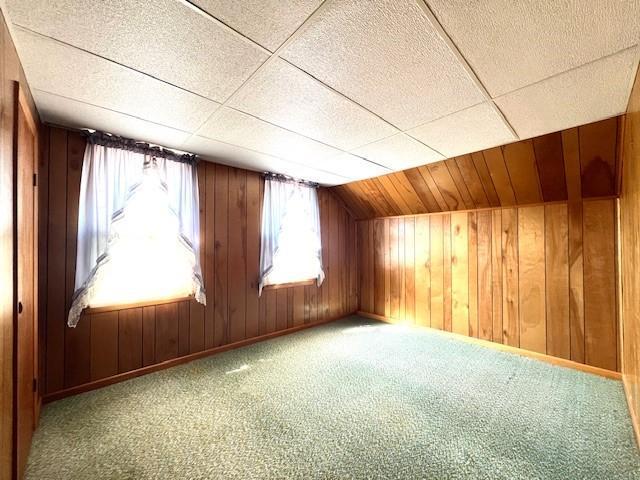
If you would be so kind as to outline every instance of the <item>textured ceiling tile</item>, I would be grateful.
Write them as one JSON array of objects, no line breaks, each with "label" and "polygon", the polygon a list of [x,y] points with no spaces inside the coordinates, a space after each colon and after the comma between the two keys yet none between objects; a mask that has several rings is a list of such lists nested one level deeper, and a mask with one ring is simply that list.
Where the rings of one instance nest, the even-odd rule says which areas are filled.
[{"label": "textured ceiling tile", "polygon": [[348,182],[350,179],[332,173],[287,161],[276,157],[264,154],[238,146],[225,143],[199,136],[194,136],[184,143],[184,149],[197,154],[206,159],[231,166],[244,168],[257,171],[267,171],[279,173],[327,185],[335,185]]},{"label": "textured ceiling tile", "polygon": [[439,35],[415,0],[380,0],[374,1],[342,0],[331,3],[310,24],[298,38],[284,49],[283,57],[402,129],[406,129],[478,103],[484,98],[449,48]]},{"label": "textured ceiling tile", "polygon": [[334,172],[338,172],[342,175],[349,178],[351,181],[370,178],[390,173],[389,169],[371,162],[359,156],[344,152],[336,156],[325,159],[322,163],[324,169]]},{"label": "textured ceiling tile", "polygon": [[199,135],[224,142],[240,146],[302,164],[307,164],[320,162],[325,158],[339,154],[340,150],[334,148],[307,138],[232,109],[225,107],[198,131]]},{"label": "textured ceiling tile", "polygon": [[492,95],[497,96],[621,50],[636,44],[640,36],[640,0],[613,1],[609,0],[525,1],[503,0],[427,0],[430,7],[453,41]]},{"label": "textured ceiling tile", "polygon": [[495,110],[488,103],[483,103],[407,131],[408,134],[435,149],[447,157],[451,157],[485,149],[517,140]]},{"label": "textured ceiling tile", "polygon": [[193,3],[236,30],[242,33],[269,50],[274,51],[293,33],[320,4],[322,0],[289,0],[285,2],[281,0],[244,0],[240,1],[210,0],[194,0]]},{"label": "textured ceiling tile", "polygon": [[106,109],[76,101],[33,89],[34,98],[40,114],[43,121],[62,126],[74,128],[87,128],[99,130],[171,148],[182,149],[183,142],[189,137],[189,133],[170,128]]},{"label": "textured ceiling tile", "polygon": [[351,151],[355,154],[387,167],[394,171],[401,170],[442,160],[443,156],[407,135],[402,133],[386,138]]},{"label": "textured ceiling tile", "polygon": [[191,131],[196,129],[219,107],[218,103],[212,101],[177,88],[122,66],[38,35],[17,29],[17,42],[20,56],[30,87],[106,108],[182,130]]},{"label": "textured ceiling tile", "polygon": [[133,0],[118,0],[109,2],[85,0],[8,0],[9,16],[12,22],[38,32],[100,55],[217,101],[223,101],[267,58],[267,54],[258,47],[176,0],[148,0],[144,2]]},{"label": "textured ceiling tile", "polygon": [[634,48],[524,88],[496,99],[496,103],[519,135],[523,139],[561,130],[596,121],[625,112],[628,98],[628,89],[636,66],[637,50]]},{"label": "textured ceiling tile", "polygon": [[344,150],[348,150],[393,134],[398,132],[393,127],[334,92],[283,60],[275,59],[247,83],[237,96],[230,102],[230,106],[292,131]]}]

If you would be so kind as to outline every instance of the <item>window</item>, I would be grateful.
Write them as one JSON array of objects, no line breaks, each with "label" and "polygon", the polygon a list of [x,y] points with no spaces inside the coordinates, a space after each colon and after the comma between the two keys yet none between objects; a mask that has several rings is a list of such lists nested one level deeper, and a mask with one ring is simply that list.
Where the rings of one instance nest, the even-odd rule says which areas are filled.
[{"label": "window", "polygon": [[89,136],[84,158],[79,201],[75,290],[68,320],[69,326],[76,326],[83,308],[110,306],[156,301],[193,296],[202,304],[206,302],[199,260],[199,214],[196,170],[191,156],[182,156],[172,152],[104,134],[95,133]]},{"label": "window", "polygon": [[317,192],[314,186],[271,175],[265,178],[264,198],[262,220],[261,271],[260,290],[265,286],[300,282],[313,279],[321,284],[324,278],[322,266],[320,224]]}]

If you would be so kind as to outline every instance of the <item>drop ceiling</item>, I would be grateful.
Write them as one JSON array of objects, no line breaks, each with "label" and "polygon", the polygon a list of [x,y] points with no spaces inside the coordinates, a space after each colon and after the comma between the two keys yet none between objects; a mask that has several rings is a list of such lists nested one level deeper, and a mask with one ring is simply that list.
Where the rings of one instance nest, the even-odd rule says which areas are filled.
[{"label": "drop ceiling", "polygon": [[640,0],[613,1],[411,0],[150,0],[143,2],[135,0],[5,0],[5,13],[42,120],[65,126],[97,129],[195,153],[203,158],[255,170],[269,170],[332,185],[373,177],[623,114],[640,57]]}]

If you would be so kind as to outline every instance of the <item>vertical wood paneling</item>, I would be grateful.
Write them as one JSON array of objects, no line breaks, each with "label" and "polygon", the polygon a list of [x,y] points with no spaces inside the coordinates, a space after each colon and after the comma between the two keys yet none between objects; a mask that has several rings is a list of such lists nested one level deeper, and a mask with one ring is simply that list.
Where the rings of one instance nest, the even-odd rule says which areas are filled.
[{"label": "vertical wood paneling", "polygon": [[545,247],[547,334],[547,354],[570,360],[571,354],[570,350],[569,275],[568,232],[568,219],[567,204],[545,205]]},{"label": "vertical wood paneling", "polygon": [[228,235],[229,168],[228,167],[220,165],[215,165],[215,175],[214,236],[214,286],[213,290],[214,300],[214,333],[213,346],[219,346],[227,342],[228,338]]},{"label": "vertical wood paneling", "polygon": [[[84,315],[76,329],[66,328],[66,312],[73,288],[75,267],[75,244],[80,167],[84,149],[84,140],[80,134],[57,128],[46,128],[45,174],[50,178],[50,188],[41,190],[41,203],[48,206],[41,241],[51,259],[40,280],[47,294],[42,304],[47,320],[46,376],[43,380],[47,394],[54,394],[66,388],[124,373],[228,343],[339,317],[357,310],[361,285],[357,255],[364,250],[368,256],[370,249],[359,249],[360,240],[356,235],[356,224],[338,199],[328,189],[318,189],[326,280],[320,288],[314,285],[267,289],[258,297],[257,291],[263,182],[259,174],[201,161],[197,166],[200,204],[200,257],[207,298],[206,308],[192,300]],[[366,297],[374,302],[373,284]],[[373,225],[366,237],[373,241]]]},{"label": "vertical wood paneling", "polygon": [[233,343],[244,339],[246,330],[246,290],[247,280],[246,276],[247,260],[246,230],[247,226],[246,199],[246,171],[234,168],[229,170],[228,231],[228,263],[231,267],[228,271],[228,342]]},{"label": "vertical wood paneling", "polygon": [[519,304],[518,281],[518,223],[517,219],[518,213],[517,209],[504,209],[502,212],[502,288],[502,325],[503,343],[512,346],[519,347]]},{"label": "vertical wood paneling", "polygon": [[478,284],[478,335],[480,339],[493,340],[493,323],[492,270],[492,211],[477,211],[477,235],[478,275],[477,280]]},{"label": "vertical wood paneling", "polygon": [[443,317],[443,329],[450,332],[452,328],[452,300],[451,275],[452,271],[451,260],[451,215],[449,214],[443,216],[443,225],[442,229],[443,235]]},{"label": "vertical wood paneling", "polygon": [[133,308],[119,311],[118,314],[118,373],[122,373],[142,367],[143,363],[142,341],[143,331],[142,308]]},{"label": "vertical wood paneling", "polygon": [[443,236],[443,216],[438,215],[430,218],[430,266],[431,294],[430,302],[431,308],[431,327],[443,330],[444,324],[444,277]]},{"label": "vertical wood paneling", "polygon": [[478,247],[477,224],[477,212],[470,212],[468,216],[468,265],[469,303],[469,335],[478,338]]},{"label": "vertical wood paneling", "polygon": [[[383,314],[394,321],[416,323],[560,357],[574,359],[574,343],[582,343],[583,363],[616,370],[619,347],[616,336],[614,199],[605,199],[474,211],[431,214],[362,221],[357,225],[389,225],[389,237],[381,247],[372,242],[360,245],[365,257],[381,256],[388,251],[389,263],[380,262],[384,275],[376,274],[381,278],[389,277],[389,282],[377,281],[376,298],[389,298],[391,315]],[[577,287],[576,296],[584,306],[586,322],[584,330],[571,325],[572,287]],[[572,249],[578,251],[581,263],[584,240],[584,281],[580,265],[580,282],[571,283],[570,276],[577,271],[571,264]],[[581,230],[572,247],[570,210],[578,203],[582,205],[575,216]],[[585,341],[588,354],[584,358]]]},{"label": "vertical wood paneling", "polygon": [[544,205],[535,207],[524,207],[518,209],[518,241],[519,287],[518,291],[519,299],[520,347],[545,354],[547,338],[546,332],[545,245],[545,224]]},{"label": "vertical wood paneling", "polygon": [[502,249],[502,212],[499,210],[492,210],[491,233],[491,266],[492,276],[491,274],[492,284],[491,288],[492,296],[492,333],[493,341],[499,343],[503,343],[503,269],[502,262],[503,258]]},{"label": "vertical wood paneling", "polygon": [[624,384],[637,438],[640,442],[640,310],[637,305],[640,297],[640,277],[637,270],[640,263],[640,244],[637,233],[640,229],[640,94],[640,75],[637,74],[630,98],[624,124],[621,154],[622,160],[622,174],[621,197],[619,203],[619,253],[621,284],[618,289],[621,294],[621,317],[620,321],[622,341],[622,371]]},{"label": "vertical wood paneling", "polygon": [[451,279],[452,323],[451,327],[453,332],[468,336],[469,334],[469,274],[468,255],[469,251],[468,238],[468,212],[451,213]]},{"label": "vertical wood paneling", "polygon": [[405,241],[404,271],[405,285],[405,320],[411,323],[415,323],[415,307],[416,309],[415,292],[415,220],[413,216],[405,219],[404,229]]},{"label": "vertical wood paneling", "polygon": [[118,374],[118,312],[108,312],[91,315],[91,319],[90,323],[91,327],[91,359],[90,364],[91,380],[97,380]]},{"label": "vertical wood paneling", "polygon": [[46,329],[46,393],[64,389],[65,351],[64,337],[65,333],[65,285],[60,278],[66,278],[66,256],[62,253],[66,251],[67,167],[67,130],[53,129],[50,132],[50,158],[48,200],[50,206],[48,222],[48,261],[47,284]]},{"label": "vertical wood paneling", "polygon": [[430,301],[431,293],[430,289],[431,285],[430,276],[430,228],[429,217],[425,216],[420,216],[415,218],[415,323],[424,326],[430,326]]},{"label": "vertical wood paneling", "polygon": [[614,200],[585,201],[583,214],[584,248],[584,281],[588,288],[588,296],[585,290],[584,303],[585,325],[585,363],[613,370],[617,368],[617,358],[616,349],[617,341],[615,300],[616,296],[615,283],[615,227]]},{"label": "vertical wood paneling", "polygon": [[380,315],[384,315],[385,308],[384,279],[385,274],[384,269],[384,220],[374,220],[373,224],[374,246],[373,250],[374,254],[374,312]]}]

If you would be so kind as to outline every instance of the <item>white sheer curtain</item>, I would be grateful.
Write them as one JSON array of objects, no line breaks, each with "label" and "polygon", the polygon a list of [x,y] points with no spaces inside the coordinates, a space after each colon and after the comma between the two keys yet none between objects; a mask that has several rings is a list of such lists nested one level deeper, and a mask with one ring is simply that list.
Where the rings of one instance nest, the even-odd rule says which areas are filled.
[{"label": "white sheer curtain", "polygon": [[318,198],[316,188],[309,185],[268,175],[265,179],[263,208],[262,213],[259,295],[265,285],[295,282],[314,278],[319,286],[324,279]]},{"label": "white sheer curtain", "polygon": [[67,325],[76,326],[83,308],[114,304],[123,304],[193,295],[201,304],[206,302],[199,259],[199,214],[197,173],[193,163],[176,161],[131,150],[88,142],[85,151],[81,182],[78,221],[75,289]]}]

